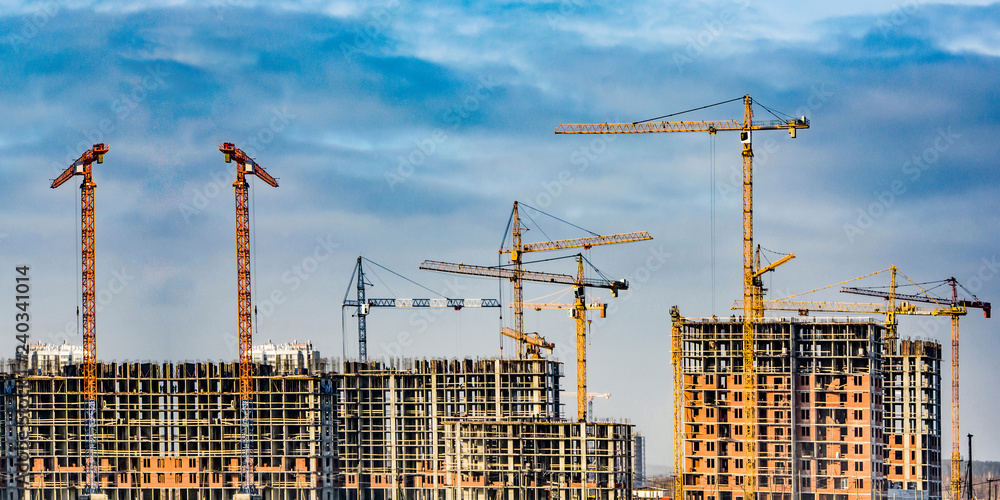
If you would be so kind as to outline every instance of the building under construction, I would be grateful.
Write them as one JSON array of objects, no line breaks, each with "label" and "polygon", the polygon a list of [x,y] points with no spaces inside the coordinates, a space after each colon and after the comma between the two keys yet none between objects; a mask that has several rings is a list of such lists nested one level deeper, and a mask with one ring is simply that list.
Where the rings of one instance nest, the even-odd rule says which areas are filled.
[{"label": "building under construction", "polygon": [[[624,423],[567,422],[561,419],[560,382],[563,364],[546,360],[400,360],[391,364],[324,361],[309,344],[256,346],[254,441],[257,481],[264,499],[371,500],[493,498],[628,499],[632,484],[632,426]],[[237,363],[99,363],[99,479],[101,490],[111,499],[229,499],[239,490],[240,418]],[[4,475],[2,498],[73,499],[80,496],[84,482],[82,379],[75,364],[60,363],[59,348],[36,347],[28,375],[4,374],[3,434]],[[17,449],[26,449],[27,462],[18,464]]]},{"label": "building under construction", "polygon": [[[940,498],[940,344],[905,341],[891,348],[883,344],[884,324],[878,321],[839,318],[778,319],[758,319],[755,326],[757,389],[757,498],[779,500],[841,500],[886,498],[889,488],[924,491],[920,498]],[[684,500],[743,500],[745,482],[742,319],[693,319],[674,316],[675,345],[681,345],[680,381],[683,400],[680,427],[681,472]]]},{"label": "building under construction", "polygon": [[941,365],[942,349],[940,343],[923,340],[903,340],[896,345],[887,346],[885,384],[885,424],[888,441],[888,451],[886,459],[889,486],[894,498],[905,498],[938,500],[942,499],[941,450]]},{"label": "building under construction", "polygon": [[[875,322],[844,319],[795,320],[763,318],[756,323],[757,448],[756,452],[757,498],[781,500],[815,500],[880,499],[885,497],[883,409],[882,325]],[[742,500],[747,466],[744,452],[743,355],[743,319],[678,319],[674,321],[683,351],[682,365],[683,403],[683,483],[686,500]]]}]

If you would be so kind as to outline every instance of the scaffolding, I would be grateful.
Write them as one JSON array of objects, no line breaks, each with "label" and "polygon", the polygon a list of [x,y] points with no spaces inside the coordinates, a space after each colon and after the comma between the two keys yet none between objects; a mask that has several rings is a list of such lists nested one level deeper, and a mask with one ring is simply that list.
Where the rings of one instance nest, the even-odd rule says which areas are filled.
[{"label": "scaffolding", "polygon": [[339,394],[327,396],[337,412],[331,417],[341,424],[335,432],[340,470],[329,474],[335,478],[329,493],[343,492],[346,500],[424,499],[443,498],[446,493],[444,457],[447,444],[443,426],[446,421],[472,422],[477,421],[559,421],[561,416],[560,386],[563,364],[546,360],[467,359],[463,360],[397,360],[391,364],[376,362],[346,362],[342,373],[330,374],[329,388],[338,388]]},{"label": "scaffolding", "polygon": [[596,423],[578,422],[480,422],[456,421],[444,423],[446,443],[445,484],[448,493],[445,500],[490,500],[501,498],[512,500],[546,499],[557,500],[631,500],[632,468],[631,459],[632,425],[607,422]]},{"label": "scaffolding", "polygon": [[[632,425],[627,423],[573,423],[563,420],[560,385],[564,366],[556,361],[498,359],[357,361],[323,360],[307,343],[272,348],[275,354],[254,365],[256,480],[264,500],[453,500],[471,498],[515,500],[541,498],[617,500],[628,498],[632,484]],[[240,467],[239,363],[186,363],[114,362],[98,364],[99,383],[100,485],[110,500],[223,500],[238,492]],[[83,417],[78,403],[83,396],[79,365],[56,363],[37,355],[27,376],[10,371],[0,374],[4,388],[0,434],[7,459],[0,462],[0,500],[30,499],[73,500],[80,496],[84,482]],[[506,478],[489,484],[469,484],[469,477],[488,470]],[[29,459],[26,475],[17,477],[16,449],[23,446]],[[509,470],[526,464],[538,476],[534,479]],[[504,472],[493,468],[499,463],[509,464]]]},{"label": "scaffolding", "polygon": [[[240,422],[237,387],[238,363],[125,363],[98,363],[99,485],[109,499],[186,499],[223,500],[238,491]],[[27,386],[27,417],[15,427],[28,430],[26,437],[30,471],[14,485],[7,476],[3,498],[20,499],[10,486],[23,487],[26,498],[59,500],[79,498],[85,482],[85,450],[81,447],[85,420],[82,413],[83,379],[77,365],[68,365],[55,372],[35,369],[23,379]],[[254,379],[258,396],[256,430],[257,475],[267,498],[278,500],[293,499],[314,489],[317,481],[318,429],[315,424],[317,380],[314,376],[277,374],[270,366],[258,364]],[[16,411],[18,405],[5,396],[5,412]],[[17,445],[9,429],[4,429],[5,445]]]}]

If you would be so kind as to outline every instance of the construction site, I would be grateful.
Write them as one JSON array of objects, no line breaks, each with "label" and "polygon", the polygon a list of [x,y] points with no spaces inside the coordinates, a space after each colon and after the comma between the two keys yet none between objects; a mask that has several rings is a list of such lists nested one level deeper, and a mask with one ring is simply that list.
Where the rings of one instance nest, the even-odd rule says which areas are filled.
[{"label": "construction site", "polygon": [[[258,363],[253,377],[256,401],[253,427],[256,484],[263,497],[278,499],[494,498],[498,490],[529,497],[626,499],[630,483],[632,425],[620,423],[565,422],[559,419],[561,364],[543,360],[421,360],[387,366],[377,362],[338,362],[320,359],[308,344],[276,345],[278,356]],[[240,415],[235,391],[239,372],[237,363],[100,363],[98,369],[102,399],[98,425],[99,487],[110,498],[230,499],[239,490]],[[57,346],[34,346],[27,388],[30,402],[21,426],[15,426],[17,409],[13,398],[5,398],[4,437],[15,435],[15,428],[29,427],[27,447],[31,462],[22,487],[34,498],[68,499],[78,497],[85,470],[80,436],[84,428],[82,380],[74,365],[59,364]],[[15,442],[6,437],[7,470],[14,470]],[[16,484],[5,484],[4,498],[21,498]],[[14,385],[14,376],[4,376],[5,387]],[[265,351],[269,346],[255,346],[254,352]]]},{"label": "construction site", "polygon": [[[587,392],[588,315],[606,315],[607,304],[587,298],[588,289],[608,290],[614,298],[629,282],[609,278],[581,254],[564,256],[577,266],[574,275],[526,269],[528,254],[651,240],[647,231],[537,242],[522,242],[524,207],[515,202],[499,253],[510,262],[490,267],[425,260],[419,269],[502,280],[512,287],[512,325],[496,332],[515,344],[514,354],[460,359],[368,359],[366,318],[374,308],[427,308],[504,307],[497,298],[370,298],[364,266],[379,265],[359,256],[342,307],[357,317],[358,357],[325,358],[308,342],[253,344],[248,176],[278,188],[278,181],[232,142],[218,147],[227,163],[236,163],[235,200],[239,359],[223,361],[98,362],[94,274],[94,222],[92,166],[103,162],[108,146],[96,143],[51,184],[52,189],[82,175],[82,346],[27,344],[2,366],[0,499],[321,500],[627,500],[644,480],[646,441],[629,421],[596,421],[587,407],[606,394]],[[783,130],[793,138],[810,124],[806,117],[767,121],[753,120],[753,99],[742,96],[743,118],[714,121],[563,124],[556,134],[595,134],[739,131],[743,166],[743,293],[731,317],[686,317],[674,306],[670,318],[673,414],[661,423],[673,427],[674,482],[671,496],[676,500],[886,500],[894,490],[921,500],[959,500],[958,320],[974,307],[989,315],[990,303],[958,295],[964,289],[952,278],[942,281],[951,297],[896,292],[905,275],[892,266],[889,287],[846,287],[840,291],[884,299],[873,304],[769,300],[761,278],[795,257],[793,253],[767,264],[753,241],[752,133]],[[932,341],[899,337],[897,315],[949,317],[952,328],[952,485],[942,485],[942,344]],[[549,358],[555,344],[524,327],[524,308],[567,310],[575,325],[573,400],[564,400],[564,364]],[[523,282],[555,284],[573,290],[571,303],[527,303],[523,296]]]}]

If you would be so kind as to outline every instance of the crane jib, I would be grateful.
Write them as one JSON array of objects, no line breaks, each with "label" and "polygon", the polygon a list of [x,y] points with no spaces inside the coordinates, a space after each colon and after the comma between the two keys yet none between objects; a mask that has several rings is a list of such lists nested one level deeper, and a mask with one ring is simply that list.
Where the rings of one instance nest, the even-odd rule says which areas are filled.
[{"label": "crane jib", "polygon": [[[368,299],[364,302],[371,307],[415,307],[419,308],[428,307],[448,307],[460,309],[464,307],[479,308],[501,307],[498,299],[483,299],[473,298],[461,299],[439,298],[376,298],[374,299]],[[351,299],[343,301],[343,307],[356,307],[360,305],[359,301]]]},{"label": "crane jib", "polygon": [[[743,124],[735,120],[721,120],[719,121],[660,122],[625,123],[560,124],[555,130],[555,134],[606,134],[629,133],[695,132],[743,131]],[[809,120],[803,116],[797,119],[783,120],[758,121],[751,123],[750,130],[758,130],[803,129],[809,128]]]}]

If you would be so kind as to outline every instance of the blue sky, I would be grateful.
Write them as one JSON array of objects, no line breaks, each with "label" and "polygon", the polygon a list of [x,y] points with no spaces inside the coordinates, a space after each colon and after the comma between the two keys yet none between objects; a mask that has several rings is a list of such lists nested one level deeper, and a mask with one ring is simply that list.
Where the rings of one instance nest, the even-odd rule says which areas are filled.
[{"label": "blue sky", "polygon": [[[781,131],[755,134],[755,236],[764,248],[798,255],[766,280],[774,299],[846,280],[895,265],[916,282],[955,277],[984,301],[999,298],[997,144],[1000,5],[984,2],[855,2],[757,5],[746,1],[596,3],[573,0],[475,4],[392,0],[365,2],[4,1],[0,13],[0,274],[12,285],[0,288],[0,301],[14,310],[14,265],[31,265],[33,342],[77,342],[75,313],[78,300],[78,183],[49,190],[49,181],[95,141],[110,144],[106,162],[95,169],[97,208],[98,351],[101,359],[232,359],[237,356],[232,171],[216,148],[233,141],[281,181],[278,189],[253,181],[255,341],[311,340],[327,357],[356,354],[355,319],[339,310],[358,254],[454,297],[511,297],[510,288],[485,279],[463,279],[417,270],[423,259],[494,265],[514,199],[601,234],[646,230],[652,242],[593,248],[587,257],[608,276],[631,278],[632,289],[614,301],[608,319],[594,319],[589,351],[590,390],[613,395],[594,404],[597,417],[629,419],[650,437],[649,464],[670,461],[669,306],[677,304],[686,316],[726,315],[740,292],[740,146],[736,134],[709,135],[555,136],[559,123],[635,121],[749,95],[768,108],[812,120],[794,141]],[[376,311],[369,319],[370,356],[494,356],[513,347],[499,338],[496,311]],[[1000,433],[988,424],[1000,405],[990,394],[1000,347],[996,324],[974,311],[962,321],[963,433],[975,433],[982,458],[995,460]],[[528,311],[525,326],[560,345],[555,357],[571,363],[573,323],[561,313]],[[422,297],[430,293],[369,265],[377,274],[370,296]],[[526,241],[581,236],[579,231],[532,211]],[[904,318],[901,334],[948,342],[944,320]],[[686,115],[678,119],[740,119],[742,108],[737,102]],[[572,272],[570,261],[536,264],[538,270]],[[560,291],[528,284],[526,299]],[[0,352],[13,352],[13,333],[0,339]],[[852,300],[836,292],[816,295],[815,300]],[[571,364],[564,384],[574,386]]]}]

